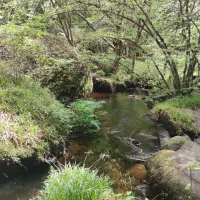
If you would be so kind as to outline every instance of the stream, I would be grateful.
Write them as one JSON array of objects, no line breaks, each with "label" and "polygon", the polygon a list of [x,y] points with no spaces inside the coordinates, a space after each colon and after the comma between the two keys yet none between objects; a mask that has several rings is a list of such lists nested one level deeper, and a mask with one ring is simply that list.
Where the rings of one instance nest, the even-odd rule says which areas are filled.
[{"label": "stream", "polygon": [[[94,168],[98,168],[100,172],[108,174],[114,182],[113,188],[118,192],[123,192],[126,190],[144,188],[147,186],[148,179],[144,161],[152,154],[159,150],[159,142],[157,136],[157,124],[148,119],[148,118],[144,116],[150,112],[149,108],[140,100],[132,98],[129,98],[127,93],[118,93],[113,95],[107,95],[105,101],[103,109],[107,113],[101,116],[101,130],[96,134],[91,137],[77,139],[71,139],[68,143],[68,149],[70,153],[70,159],[74,162]],[[28,172],[17,178],[9,182],[0,185],[0,200],[30,200],[35,195],[37,195],[38,191],[42,187],[42,183],[48,174],[49,168],[46,166],[30,172]]]}]

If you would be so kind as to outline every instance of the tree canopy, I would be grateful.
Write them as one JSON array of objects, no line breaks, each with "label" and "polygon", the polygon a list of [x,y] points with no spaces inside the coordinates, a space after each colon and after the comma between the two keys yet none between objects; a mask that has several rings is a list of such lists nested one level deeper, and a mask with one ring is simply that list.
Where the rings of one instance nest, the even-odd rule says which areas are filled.
[{"label": "tree canopy", "polygon": [[129,74],[131,79],[136,76],[140,76],[135,69],[138,60],[145,62],[147,73],[155,75],[150,78],[158,80],[154,81],[158,87],[165,88],[173,88],[178,89],[192,87],[194,76],[199,78],[199,70],[200,64],[199,60],[200,40],[200,21],[199,16],[200,2],[196,0],[97,0],[33,0],[28,1],[22,0],[4,0],[0,5],[1,40],[11,53],[11,57],[15,60],[15,67],[25,72],[32,72],[39,67],[46,65],[50,65],[56,59],[73,59],[79,62],[84,62],[88,66],[90,71],[95,71],[97,67],[101,74],[109,76],[118,73],[121,67]]}]

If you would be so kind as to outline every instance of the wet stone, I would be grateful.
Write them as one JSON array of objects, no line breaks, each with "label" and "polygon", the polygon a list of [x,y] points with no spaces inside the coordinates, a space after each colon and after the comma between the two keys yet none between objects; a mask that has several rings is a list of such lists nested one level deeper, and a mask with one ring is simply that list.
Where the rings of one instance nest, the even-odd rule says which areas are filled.
[{"label": "wet stone", "polygon": [[137,164],[133,166],[127,170],[127,174],[131,177],[133,177],[140,182],[143,182],[147,177],[147,171],[145,165],[141,164]]}]

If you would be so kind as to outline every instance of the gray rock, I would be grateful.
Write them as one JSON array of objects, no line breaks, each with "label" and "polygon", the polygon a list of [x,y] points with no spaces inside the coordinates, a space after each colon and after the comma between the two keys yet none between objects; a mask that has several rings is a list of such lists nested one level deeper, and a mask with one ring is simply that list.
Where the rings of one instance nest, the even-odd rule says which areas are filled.
[{"label": "gray rock", "polygon": [[135,161],[146,162],[146,160],[151,156],[149,155],[130,155],[126,154],[125,157],[126,160],[131,161]]},{"label": "gray rock", "polygon": [[163,146],[165,142],[166,142],[170,139],[170,135],[168,131],[161,126],[159,126],[158,129],[158,135],[160,142],[161,148]]},{"label": "gray rock", "polygon": [[[191,166],[195,163],[200,165],[200,151],[200,147],[197,143],[190,141],[185,142],[178,151],[166,150],[162,150],[158,152],[154,155],[148,160],[148,167],[150,174],[150,180],[156,187],[169,194],[169,200],[175,200],[179,199],[186,200],[190,199],[195,200],[200,200],[200,170],[196,170],[194,169],[190,170],[189,166]],[[192,178],[192,185],[191,192],[185,189],[187,185],[191,183]],[[191,196],[191,198],[188,197]]]},{"label": "gray rock", "polygon": [[200,138],[197,138],[193,141],[200,145]]},{"label": "gray rock", "polygon": [[170,139],[162,145],[162,149],[165,149],[177,151],[183,144],[189,141],[191,141],[189,137],[181,136],[176,136]]},{"label": "gray rock", "polygon": [[[195,161],[200,162],[200,145],[194,142],[190,141],[187,142],[183,145],[181,147],[177,152],[178,154],[182,154],[194,160]],[[200,191],[199,192],[200,194]]]},{"label": "gray rock", "polygon": [[155,136],[147,133],[140,133],[140,137],[141,136],[145,137],[149,139],[156,140],[159,138]]}]

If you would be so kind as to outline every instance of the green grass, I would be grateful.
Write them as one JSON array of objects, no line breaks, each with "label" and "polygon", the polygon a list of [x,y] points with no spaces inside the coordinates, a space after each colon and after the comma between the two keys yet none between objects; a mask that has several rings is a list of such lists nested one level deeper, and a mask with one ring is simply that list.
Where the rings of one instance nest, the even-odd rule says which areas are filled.
[{"label": "green grass", "polygon": [[135,196],[133,196],[131,191],[128,191],[124,194],[115,194],[112,189],[112,181],[106,176],[98,175],[98,171],[87,168],[81,166],[68,164],[58,169],[52,169],[49,174],[49,175],[44,183],[44,186],[39,195],[33,200],[115,200],[113,199],[120,200],[135,200]]},{"label": "green grass", "polygon": [[170,106],[172,106],[182,108],[188,108],[195,109],[199,107],[200,107],[200,95],[194,94],[195,95],[185,96],[181,96],[171,99],[168,100],[164,103]]},{"label": "green grass", "polygon": [[58,170],[52,169],[47,179],[44,183],[44,188],[40,191],[40,196],[35,199],[40,200],[96,200],[103,199],[104,194],[107,193],[112,193],[111,184],[111,182],[108,177],[104,176],[101,176],[97,175],[97,171],[95,170],[91,170],[87,168],[76,166],[68,165]]},{"label": "green grass", "polygon": [[29,78],[16,79],[12,79],[0,77],[0,120],[1,124],[0,129],[0,158],[6,158],[16,160],[20,158],[29,157],[36,153],[41,159],[45,150],[49,146],[48,142],[56,141],[61,139],[60,134],[66,135],[70,133],[71,126],[70,121],[72,111],[69,109],[65,109],[63,105],[56,100],[49,90],[41,88],[40,85]]},{"label": "green grass", "polygon": [[156,104],[154,111],[157,117],[161,117],[165,115],[167,115],[170,119],[170,120],[176,128],[179,132],[181,128],[187,131],[195,131],[198,129],[197,128],[194,122],[195,120],[194,113],[193,115],[192,109],[195,109],[199,107],[200,105],[200,95],[196,94],[194,94],[190,96],[180,96],[175,98],[169,99],[164,102]]},{"label": "green grass", "polygon": [[[68,134],[71,127],[69,125],[70,118],[71,112],[69,109],[65,109],[63,105],[57,101],[53,95],[52,95],[48,89],[43,88],[36,82],[29,78],[25,78],[16,80],[3,79],[1,76],[0,81],[0,101],[1,105],[0,106],[1,110],[19,115],[23,115],[27,119],[31,119],[35,121],[43,128],[51,127],[51,133],[56,133],[61,134],[62,133]],[[62,123],[62,119],[63,120],[67,123]],[[63,124],[61,129],[61,123]]]},{"label": "green grass", "polygon": [[15,161],[19,160],[19,157],[28,157],[32,155],[35,151],[36,148],[38,155],[39,155],[44,148],[48,146],[48,145],[44,139],[44,134],[42,130],[31,118],[27,119],[27,118],[21,115],[18,116],[13,114],[2,112],[0,112],[0,134],[1,138],[0,147],[0,157],[1,159],[5,158],[10,157]]},{"label": "green grass", "polygon": [[99,130],[99,123],[96,117],[95,110],[101,107],[102,103],[96,102],[90,100],[86,101],[82,100],[74,103],[67,108],[62,104],[56,100],[49,90],[41,87],[40,84],[27,77],[16,79],[0,77],[0,154],[0,158],[6,158],[16,160],[26,157],[29,157],[36,153],[38,157],[42,159],[44,154],[49,147],[49,144],[54,143],[58,143],[59,141],[73,132],[76,133],[90,133]]}]

